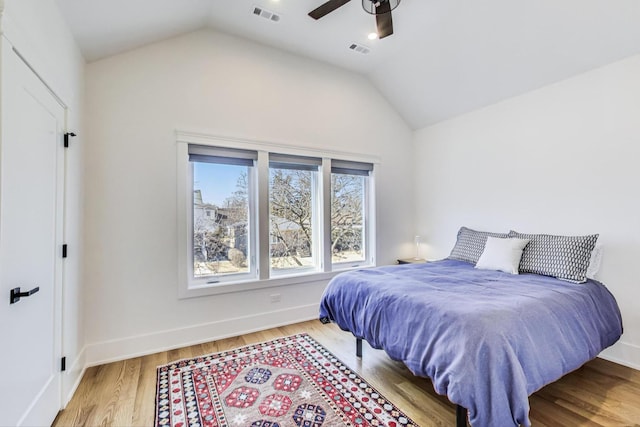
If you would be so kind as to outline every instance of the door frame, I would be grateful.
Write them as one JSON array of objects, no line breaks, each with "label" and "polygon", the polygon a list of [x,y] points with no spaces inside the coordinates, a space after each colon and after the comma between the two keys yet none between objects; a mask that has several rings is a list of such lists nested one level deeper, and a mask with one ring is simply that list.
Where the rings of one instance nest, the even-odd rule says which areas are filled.
[{"label": "door frame", "polygon": [[[1,40],[0,52],[1,70],[1,91],[7,83],[6,73],[21,73],[21,68],[32,75],[42,85],[39,91],[45,90],[60,108],[55,115],[58,125],[56,130],[55,213],[55,244],[53,256],[54,261],[53,296],[53,325],[51,325],[53,336],[53,345],[52,376],[47,384],[29,405],[18,421],[16,425],[31,425],[41,422],[37,417],[38,412],[33,410],[40,405],[54,406],[59,410],[63,408],[63,386],[61,366],[61,360],[63,356],[63,310],[64,264],[62,256],[62,247],[65,235],[65,224],[66,154],[63,141],[67,126],[68,112],[68,107],[22,54],[11,43],[3,33]],[[56,383],[50,386],[55,387],[49,396],[45,394],[51,382]],[[45,402],[42,398],[49,399],[55,398],[55,402]],[[4,104],[4,95],[2,95],[2,108],[7,108]],[[0,115],[0,126],[3,125],[3,115]]]}]

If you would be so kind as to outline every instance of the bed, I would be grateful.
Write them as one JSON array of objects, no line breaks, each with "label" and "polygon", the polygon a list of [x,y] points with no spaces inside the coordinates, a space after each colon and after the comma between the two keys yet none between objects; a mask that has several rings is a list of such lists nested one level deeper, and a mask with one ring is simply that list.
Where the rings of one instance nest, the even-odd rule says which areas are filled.
[{"label": "bed", "polygon": [[351,332],[358,340],[365,339],[373,348],[384,349],[392,359],[404,362],[414,375],[431,378],[436,393],[445,395],[458,406],[458,423],[467,410],[470,423],[475,427],[530,425],[528,396],[594,358],[605,348],[616,342],[622,334],[622,321],[616,301],[604,285],[594,280],[577,284],[538,274],[509,274],[499,271],[476,269],[472,263],[452,259],[423,263],[348,271],[333,278],[322,297],[320,309],[320,320],[335,322],[341,329]]}]

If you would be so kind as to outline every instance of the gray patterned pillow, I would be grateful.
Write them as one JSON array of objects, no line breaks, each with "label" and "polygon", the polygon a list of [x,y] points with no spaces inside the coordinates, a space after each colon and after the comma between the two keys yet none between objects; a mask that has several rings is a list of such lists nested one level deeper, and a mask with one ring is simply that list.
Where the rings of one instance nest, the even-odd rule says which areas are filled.
[{"label": "gray patterned pillow", "polygon": [[540,234],[524,234],[511,230],[508,236],[531,240],[524,250],[519,267],[520,272],[526,272],[550,276],[577,283],[584,283],[587,278],[586,274],[589,266],[591,255],[599,235],[598,234],[582,236],[564,236]]},{"label": "gray patterned pillow", "polygon": [[457,240],[448,258],[468,262],[475,265],[483,252],[488,236],[500,238],[507,238],[509,234],[503,233],[497,233],[473,230],[463,226],[459,230],[457,236]]}]

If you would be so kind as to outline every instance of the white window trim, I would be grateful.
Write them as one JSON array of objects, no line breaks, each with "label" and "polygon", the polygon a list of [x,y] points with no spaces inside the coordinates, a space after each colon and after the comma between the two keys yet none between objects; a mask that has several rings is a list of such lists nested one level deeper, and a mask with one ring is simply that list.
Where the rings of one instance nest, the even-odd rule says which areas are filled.
[{"label": "white window trim", "polygon": [[[327,281],[341,272],[357,268],[376,265],[375,179],[369,180],[370,189],[368,196],[367,214],[365,219],[368,232],[367,245],[367,260],[359,263],[346,263],[349,265],[332,264],[330,249],[330,233],[322,233],[323,249],[320,259],[320,271],[302,271],[289,275],[278,275],[270,278],[269,238],[257,239],[257,250],[260,258],[252,260],[257,268],[257,278],[240,281],[217,283],[213,286],[198,286],[189,280],[190,270],[189,265],[190,255],[191,209],[186,200],[191,200],[190,190],[192,186],[188,156],[188,145],[193,144],[258,151],[258,160],[256,164],[258,183],[255,187],[254,199],[258,204],[258,212],[268,212],[268,188],[269,184],[268,153],[272,152],[296,156],[319,157],[323,159],[322,173],[318,175],[320,191],[324,199],[330,198],[330,181],[331,174],[330,159],[337,159],[374,164],[373,178],[377,166],[381,163],[378,157],[347,152],[306,148],[286,144],[179,130],[176,133],[177,163],[176,167],[177,179],[178,283],[178,295],[180,299],[237,292],[281,286]],[[262,215],[252,221],[259,236],[265,231],[269,234],[269,215]],[[322,210],[320,229],[325,230],[330,229],[330,203],[326,203],[318,210]]]}]

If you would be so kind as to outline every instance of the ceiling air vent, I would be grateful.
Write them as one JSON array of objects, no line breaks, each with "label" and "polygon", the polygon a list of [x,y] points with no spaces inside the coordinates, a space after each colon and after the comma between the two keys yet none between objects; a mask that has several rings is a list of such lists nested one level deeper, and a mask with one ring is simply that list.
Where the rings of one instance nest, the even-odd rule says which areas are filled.
[{"label": "ceiling air vent", "polygon": [[369,54],[370,52],[370,48],[367,47],[356,43],[352,43],[349,47],[349,49],[362,54]]},{"label": "ceiling air vent", "polygon": [[281,18],[280,15],[257,6],[254,6],[253,10],[253,14],[274,22],[279,22],[280,18]]}]

